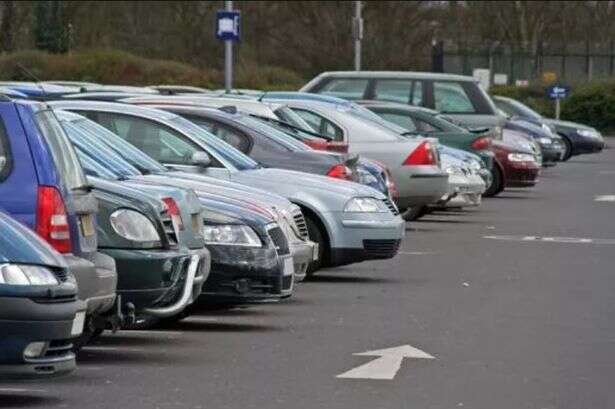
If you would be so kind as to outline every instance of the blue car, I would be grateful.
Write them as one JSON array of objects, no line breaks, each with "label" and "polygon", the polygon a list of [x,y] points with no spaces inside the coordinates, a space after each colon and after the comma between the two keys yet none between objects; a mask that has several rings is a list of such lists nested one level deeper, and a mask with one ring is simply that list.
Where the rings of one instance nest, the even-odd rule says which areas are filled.
[{"label": "blue car", "polygon": [[97,251],[96,218],[98,204],[85,177],[77,156],[54,113],[45,103],[23,100],[14,100],[0,96],[0,206],[14,218],[32,229],[62,255],[70,270],[75,276],[79,285],[79,298],[87,302],[87,318],[86,333],[94,330],[94,326],[105,326],[115,303],[117,276],[113,259]]},{"label": "blue car", "polygon": [[62,256],[30,230],[0,211],[0,316],[0,377],[40,377],[61,375],[72,371],[75,367],[75,356],[72,351],[72,340],[83,332],[85,313],[85,304],[77,300],[77,285]]}]

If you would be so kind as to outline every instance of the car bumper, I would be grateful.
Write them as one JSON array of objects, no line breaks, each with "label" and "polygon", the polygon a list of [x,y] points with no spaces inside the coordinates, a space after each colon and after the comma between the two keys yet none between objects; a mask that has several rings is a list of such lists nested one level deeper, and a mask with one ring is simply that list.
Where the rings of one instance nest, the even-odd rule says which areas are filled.
[{"label": "car bumper", "polygon": [[[79,310],[84,315],[86,306],[84,302],[76,300],[61,302],[37,302],[29,298],[15,297],[0,297],[0,304],[3,308],[0,312],[0,326],[2,333],[0,340],[0,375],[11,377],[39,377],[56,376],[68,373],[75,369],[75,357],[72,351],[72,344],[71,339],[81,334],[83,327],[83,320],[76,320],[76,314]],[[49,344],[40,357],[33,358],[24,357],[24,350],[31,342],[45,342]]]},{"label": "car bumper", "polygon": [[336,233],[330,236],[331,243],[330,266],[336,266],[354,263],[368,260],[392,258],[396,255],[400,244],[405,234],[405,222],[400,216],[389,213],[359,213],[335,212],[330,214],[330,218],[335,224],[332,231]]},{"label": "car bumper", "polygon": [[314,261],[318,256],[318,249],[316,243],[309,241],[302,241],[299,240],[290,242],[290,249],[294,263],[294,276],[295,282],[299,282],[305,279],[308,267],[312,261]]},{"label": "car bumper", "polygon": [[208,249],[184,250],[142,250],[104,249],[103,251],[116,260],[118,276],[117,294],[121,296],[123,304],[132,303],[138,315],[146,315],[163,318],[178,314],[195,300],[201,293],[203,285],[210,272],[211,258]]},{"label": "car bumper", "polygon": [[529,187],[533,186],[537,183],[540,167],[534,162],[509,162],[509,163],[506,169],[505,187]]},{"label": "car bumper", "polygon": [[477,206],[481,204],[481,196],[484,192],[486,187],[485,183],[480,175],[471,175],[467,176],[451,175],[449,179],[449,183],[451,187],[449,190],[449,195],[442,198],[440,202],[434,207],[441,208],[447,208],[456,207],[454,208]]},{"label": "car bumper", "polygon": [[602,151],[604,149],[605,143],[603,138],[590,138],[577,136],[573,143],[572,153],[575,155],[580,154],[594,153]]},{"label": "car bumper", "polygon": [[274,302],[292,295],[294,283],[294,271],[295,261],[291,254],[278,255],[275,249],[262,247],[258,248],[210,245],[209,247],[212,257],[212,267],[211,272],[203,287],[203,292],[200,301],[207,303],[240,304],[246,304],[264,302]]},{"label": "car bumper", "polygon": [[436,167],[431,166],[421,167],[416,165],[411,167],[403,167],[396,169],[393,173],[394,181],[399,192],[399,196],[396,200],[397,207],[402,211],[410,207],[419,206],[437,202],[448,190],[448,174]]},{"label": "car bumper", "polygon": [[541,145],[541,149],[543,161],[543,164],[556,162],[561,160],[562,156],[564,153],[564,147],[558,144],[553,144],[551,145]]},{"label": "car bumper", "polygon": [[76,278],[79,290],[79,298],[87,303],[87,315],[99,315],[108,311],[113,307],[116,295],[117,275],[115,268],[115,262],[107,256],[98,252],[94,257],[93,262],[87,260],[70,254],[63,256],[70,270]]}]

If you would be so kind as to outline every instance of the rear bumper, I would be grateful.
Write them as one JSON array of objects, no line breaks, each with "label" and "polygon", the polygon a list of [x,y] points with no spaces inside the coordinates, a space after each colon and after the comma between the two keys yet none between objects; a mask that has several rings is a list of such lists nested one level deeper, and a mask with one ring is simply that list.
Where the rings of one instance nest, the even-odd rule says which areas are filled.
[{"label": "rear bumper", "polygon": [[[79,334],[72,334],[73,324],[76,312],[85,310],[85,303],[76,300],[64,302],[40,303],[28,298],[14,297],[0,297],[0,304],[3,308],[0,312],[0,326],[2,333],[0,340],[0,372],[1,376],[20,377],[36,377],[57,376],[70,372],[75,369],[75,357],[71,350],[72,346],[71,339]],[[31,342],[49,342],[48,346],[41,356],[36,358],[25,358],[23,351]]]},{"label": "rear bumper", "polygon": [[481,196],[484,192],[486,188],[485,182],[483,180],[480,175],[470,175],[466,177],[462,177],[457,175],[451,175],[449,182],[451,187],[449,190],[449,196],[443,197],[441,202],[435,207],[442,208],[449,208],[453,207],[457,208],[462,207],[469,207],[481,205]]},{"label": "rear bumper", "polygon": [[113,306],[116,294],[117,279],[117,274],[115,268],[115,263],[113,259],[101,253],[96,253],[93,262],[87,260],[70,254],[63,256],[70,270],[76,278],[79,290],[79,298],[87,303],[87,315],[100,315],[110,310]]},{"label": "rear bumper", "polygon": [[398,168],[393,174],[395,183],[399,192],[399,196],[396,200],[397,207],[402,211],[410,207],[419,206],[437,202],[448,190],[448,174],[436,167],[430,166],[426,166],[424,170],[421,166],[413,166],[406,169]]}]

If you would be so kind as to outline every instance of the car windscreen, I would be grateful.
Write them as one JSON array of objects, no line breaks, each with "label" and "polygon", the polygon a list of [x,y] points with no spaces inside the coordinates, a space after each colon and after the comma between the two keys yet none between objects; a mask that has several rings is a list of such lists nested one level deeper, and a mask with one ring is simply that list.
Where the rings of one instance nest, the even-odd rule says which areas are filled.
[{"label": "car windscreen", "polygon": [[[502,101],[506,104],[504,106],[508,105],[508,106],[512,107],[513,112],[510,113],[523,117],[525,117],[537,120],[541,120],[542,116],[538,113],[529,107],[517,101],[513,100]],[[509,109],[503,109],[508,113]]]},{"label": "car windscreen", "polygon": [[76,147],[76,151],[82,164],[84,170],[87,176],[93,176],[109,180],[119,180],[123,178],[120,174],[114,172],[107,167],[102,165],[80,149]]},{"label": "car windscreen", "polygon": [[262,167],[255,161],[232,146],[228,144],[199,126],[181,117],[177,116],[169,120],[177,129],[186,133],[195,139],[204,143],[218,156],[225,161],[238,170],[248,170]]},{"label": "car windscreen", "polygon": [[130,164],[144,173],[160,173],[168,171],[164,166],[119,136],[110,131],[106,128],[90,120],[84,118],[71,122],[78,128],[84,132],[99,140]]},{"label": "car windscreen", "polygon": [[86,187],[88,183],[84,174],[81,164],[75,151],[58,120],[52,110],[44,110],[36,113],[34,117],[35,123],[49,146],[56,166],[59,174],[67,188],[72,190],[79,189]]},{"label": "car windscreen", "polygon": [[369,110],[363,107],[356,107],[352,106],[348,112],[353,116],[360,119],[369,121],[375,123],[384,128],[397,134],[403,134],[407,131],[404,128],[392,122],[386,120]]},{"label": "car windscreen", "polygon": [[248,127],[258,131],[278,143],[293,151],[308,151],[312,149],[300,141],[298,141],[288,134],[277,129],[265,121],[258,118],[255,118],[250,116],[242,115],[237,118],[238,122],[242,123]]},{"label": "car windscreen", "polygon": [[432,125],[436,127],[445,132],[467,133],[467,129],[463,128],[450,120],[451,119],[441,114],[437,114],[429,117],[430,121]]}]

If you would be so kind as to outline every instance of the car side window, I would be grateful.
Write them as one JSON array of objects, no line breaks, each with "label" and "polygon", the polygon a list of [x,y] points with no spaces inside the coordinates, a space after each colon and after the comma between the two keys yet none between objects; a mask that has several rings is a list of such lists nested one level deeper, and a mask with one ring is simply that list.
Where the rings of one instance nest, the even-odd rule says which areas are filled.
[{"label": "car side window", "polygon": [[374,89],[374,99],[388,101],[397,102],[405,104],[408,104],[410,100],[410,96],[412,85],[412,80],[381,79],[376,81]]},{"label": "car side window", "polygon": [[328,95],[346,99],[363,99],[369,81],[368,79],[354,78],[349,79],[334,79],[329,82],[321,89],[318,92],[325,95]]},{"label": "car side window", "polygon": [[435,109],[443,113],[475,113],[475,109],[470,99],[462,85],[458,82],[442,81],[435,81],[433,86]]},{"label": "car side window", "polygon": [[255,137],[255,141],[248,155],[258,160],[259,157],[270,156],[273,154],[278,154],[285,155],[292,151],[281,143],[270,138],[265,136],[259,135]]},{"label": "car side window", "polygon": [[[147,119],[120,114],[99,112],[97,116],[98,122],[127,141],[158,161],[163,163],[183,165],[191,165],[193,154],[202,150],[198,146],[185,138],[180,134],[170,128],[163,126]],[[212,158],[212,167],[217,167],[222,166]]]},{"label": "car side window", "polygon": [[418,132],[429,133],[435,132],[442,131],[429,123],[420,119],[414,119],[416,124]]},{"label": "car side window", "polygon": [[327,136],[331,138],[336,141],[343,141],[343,130],[338,126],[329,120],[311,111],[306,110],[302,109],[297,109],[293,108],[294,111],[314,129],[314,131],[322,135]]},{"label": "car side window", "polygon": [[396,124],[402,127],[408,131],[408,132],[412,132],[418,130],[413,120],[410,116],[391,112],[384,112],[380,114],[384,119],[388,121]]},{"label": "car side window", "polygon": [[7,178],[10,172],[11,168],[11,157],[8,138],[4,121],[0,117],[0,182]]},{"label": "car side window", "polygon": [[192,116],[186,116],[187,119],[213,134],[225,142],[244,153],[245,153],[249,150],[250,144],[248,137],[230,128],[215,121],[200,117]]},{"label": "car side window", "polygon": [[411,104],[411,105],[418,106],[423,106],[423,85],[422,81],[415,81],[413,85]]}]

